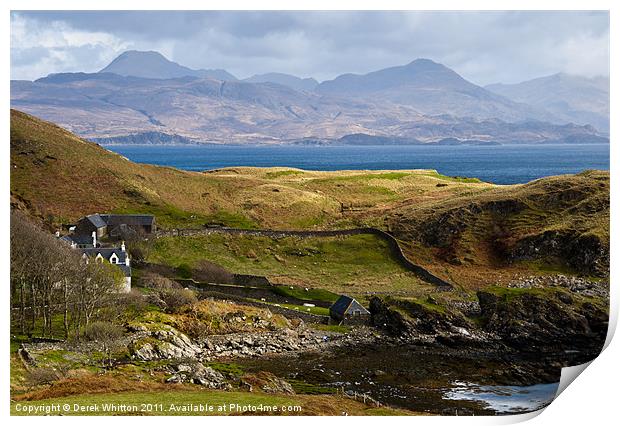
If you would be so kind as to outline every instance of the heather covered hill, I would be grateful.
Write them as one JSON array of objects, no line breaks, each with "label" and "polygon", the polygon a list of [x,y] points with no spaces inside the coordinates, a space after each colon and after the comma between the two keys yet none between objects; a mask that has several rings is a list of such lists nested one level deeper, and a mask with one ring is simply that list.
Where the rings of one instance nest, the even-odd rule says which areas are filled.
[{"label": "heather covered hill", "polygon": [[[11,110],[11,191],[13,203],[37,216],[56,222],[72,220],[93,212],[117,211],[154,213],[162,224],[184,225],[213,222],[231,226],[302,229],[312,227],[339,227],[351,225],[347,211],[361,209],[381,209],[383,205],[409,197],[420,192],[433,192],[435,197],[447,197],[467,186],[468,190],[481,190],[492,185],[481,182],[470,184],[456,180],[450,188],[438,191],[435,185],[444,179],[434,171],[359,172],[355,171],[317,172],[280,168],[263,169],[251,168],[231,168],[202,173],[134,163],[91,142],[86,141],[55,125],[35,118],[19,111]],[[376,222],[380,217],[373,214],[366,217],[369,222]]]}]

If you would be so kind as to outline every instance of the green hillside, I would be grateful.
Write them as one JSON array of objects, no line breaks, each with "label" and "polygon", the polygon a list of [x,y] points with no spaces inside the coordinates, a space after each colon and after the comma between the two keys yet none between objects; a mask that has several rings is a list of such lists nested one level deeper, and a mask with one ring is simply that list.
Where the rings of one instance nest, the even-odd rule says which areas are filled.
[{"label": "green hillside", "polygon": [[[84,215],[97,212],[138,212],[155,214],[161,227],[198,227],[215,224],[246,228],[291,229],[338,229],[370,225],[389,231],[397,238],[409,258],[440,276],[460,285],[477,287],[494,283],[503,283],[518,275],[556,273],[608,275],[609,253],[609,172],[597,171],[541,179],[524,185],[495,185],[468,178],[447,177],[430,170],[316,172],[285,168],[229,168],[202,173],[134,163],[93,143],[85,141],[55,125],[12,109],[11,114],[11,204],[52,227],[71,222]],[[236,254],[222,252],[217,262],[236,267]]]}]

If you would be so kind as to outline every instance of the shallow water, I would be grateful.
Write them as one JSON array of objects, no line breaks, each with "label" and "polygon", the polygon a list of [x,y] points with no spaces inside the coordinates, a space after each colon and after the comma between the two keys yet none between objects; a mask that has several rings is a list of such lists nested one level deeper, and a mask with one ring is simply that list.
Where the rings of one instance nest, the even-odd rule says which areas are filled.
[{"label": "shallow water", "polygon": [[481,402],[489,409],[501,414],[519,413],[535,411],[549,405],[553,400],[557,391],[559,383],[541,384],[530,386],[482,386],[472,383],[456,382],[451,390],[445,393],[444,397],[449,400],[472,401]]},{"label": "shallow water", "polygon": [[590,144],[586,145],[513,145],[491,146],[267,146],[175,145],[110,145],[105,147],[137,162],[168,166],[187,170],[198,171],[237,166],[273,167],[277,166],[326,171],[335,170],[385,170],[408,169],[435,169],[444,175],[476,177],[484,181],[502,184],[523,183],[546,176],[581,172],[587,169],[609,169],[609,144]]},{"label": "shallow water", "polygon": [[447,415],[482,415],[509,414],[529,412],[543,407],[552,401],[558,386],[560,370],[547,367],[544,363],[533,364],[523,361],[491,356],[474,357],[444,354],[440,351],[431,353],[406,346],[390,347],[376,346],[352,349],[342,349],[332,352],[305,354],[292,358],[266,358],[247,360],[239,362],[249,371],[269,371],[283,378],[336,389],[341,392],[365,394],[384,404],[416,411]]}]

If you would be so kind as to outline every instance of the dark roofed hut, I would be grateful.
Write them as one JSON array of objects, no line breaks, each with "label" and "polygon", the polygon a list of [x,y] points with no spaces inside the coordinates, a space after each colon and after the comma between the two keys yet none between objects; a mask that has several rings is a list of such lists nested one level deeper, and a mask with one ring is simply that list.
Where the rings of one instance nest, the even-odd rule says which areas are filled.
[{"label": "dark roofed hut", "polygon": [[96,237],[101,238],[106,235],[107,231],[107,224],[104,220],[101,215],[97,214],[91,214],[79,220],[76,225],[75,234],[90,237],[92,234],[92,232],[96,232]]},{"label": "dark roofed hut", "polygon": [[118,215],[111,214],[109,215],[101,215],[102,219],[106,222],[108,235],[113,238],[121,238],[128,235],[135,234],[150,234],[156,230],[155,217],[151,215],[128,214]]},{"label": "dark roofed hut", "polygon": [[369,322],[370,312],[352,297],[341,295],[338,299],[330,308],[330,315],[331,319],[339,323],[348,323],[350,324],[355,323],[359,324]]},{"label": "dark roofed hut", "polygon": [[91,237],[95,231],[97,239],[107,237],[113,239],[124,239],[134,236],[144,234],[150,234],[156,231],[155,217],[152,215],[128,214],[91,214],[79,220],[76,226],[74,233],[76,235]]}]

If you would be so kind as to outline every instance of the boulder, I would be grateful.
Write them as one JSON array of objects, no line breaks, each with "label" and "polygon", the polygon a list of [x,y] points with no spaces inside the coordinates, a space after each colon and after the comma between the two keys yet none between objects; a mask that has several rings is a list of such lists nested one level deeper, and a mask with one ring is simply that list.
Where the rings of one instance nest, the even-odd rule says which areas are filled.
[{"label": "boulder", "polygon": [[200,385],[210,389],[223,389],[228,390],[232,387],[226,380],[223,375],[212,368],[205,366],[202,363],[197,362],[193,363],[181,363],[171,367],[173,372],[173,374],[165,381],[169,383],[192,383]]},{"label": "boulder", "polygon": [[291,385],[283,379],[276,376],[273,373],[262,371],[255,374],[250,374],[243,376],[240,382],[242,386],[251,390],[255,388],[258,388],[267,393],[276,393],[295,394],[295,392]]},{"label": "boulder", "polygon": [[136,358],[144,361],[148,361],[164,359],[189,359],[194,358],[202,353],[202,349],[184,334],[171,327],[167,326],[165,328],[147,332],[139,335],[128,344],[129,354]]}]

